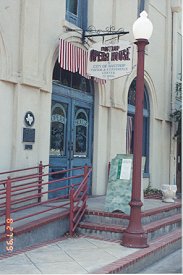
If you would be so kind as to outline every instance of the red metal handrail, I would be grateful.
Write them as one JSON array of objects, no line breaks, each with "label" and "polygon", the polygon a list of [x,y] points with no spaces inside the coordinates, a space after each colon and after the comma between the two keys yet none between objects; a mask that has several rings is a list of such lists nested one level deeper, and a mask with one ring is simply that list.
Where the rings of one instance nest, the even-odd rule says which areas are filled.
[{"label": "red metal handrail", "polygon": [[[26,168],[13,170],[2,172],[0,172],[0,175],[11,174],[12,173],[26,171],[36,169],[40,166],[35,166],[33,167]],[[44,168],[50,166],[48,163],[47,165],[43,165]],[[42,162],[43,161],[40,161],[40,165]]]},{"label": "red metal handrail", "polygon": [[[78,167],[71,169],[61,170],[54,172],[44,172],[44,168],[50,165],[43,165],[41,161],[38,166],[5,172],[0,173],[0,175],[9,175],[7,179],[0,180],[0,184],[3,183],[4,187],[0,189],[0,212],[5,221],[0,223],[0,230],[3,234],[8,234],[7,228],[9,228],[9,224],[6,222],[13,218],[13,226],[15,230],[18,225],[17,221],[23,220],[27,223],[31,217],[37,216],[46,212],[51,213],[56,209],[64,209],[68,211],[70,208],[70,231],[72,236],[86,209],[87,191],[87,186],[88,178],[92,170],[91,167],[86,166],[82,167]],[[50,177],[61,174],[72,173],[73,171],[77,171],[77,175],[69,175],[59,179],[48,179]],[[49,199],[44,197],[54,192],[59,192],[65,191],[65,194],[59,194],[58,197]],[[55,183],[66,181],[66,186],[56,187],[48,189],[48,187]],[[32,173],[20,176],[20,172],[26,172],[32,169]],[[19,174],[10,178],[9,174],[13,172]],[[31,213],[25,213],[26,209],[31,209]],[[2,231],[3,225],[5,228],[4,233]],[[67,183],[71,180],[71,184]]]},{"label": "red metal handrail", "polygon": [[88,179],[92,171],[92,168],[87,166],[84,166],[84,176],[82,181],[78,188],[75,190],[74,186],[72,184],[70,191],[70,232],[69,232],[72,237],[74,233],[85,212],[86,208],[86,204],[88,196],[87,193],[88,190],[87,189]]}]

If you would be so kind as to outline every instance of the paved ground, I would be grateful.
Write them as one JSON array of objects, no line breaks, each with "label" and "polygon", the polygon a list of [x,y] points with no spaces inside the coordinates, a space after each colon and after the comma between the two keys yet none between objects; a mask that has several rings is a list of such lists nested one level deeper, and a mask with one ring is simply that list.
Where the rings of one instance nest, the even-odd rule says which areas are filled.
[{"label": "paved ground", "polygon": [[[117,243],[89,238],[75,238],[73,239],[69,238],[64,240],[63,240],[28,251],[5,259],[0,260],[0,274],[86,274],[94,272],[103,267],[117,260],[134,253],[140,249],[128,248],[124,247]],[[180,249],[154,264],[143,270],[138,274],[182,274],[182,250]]]},{"label": "paved ground", "polygon": [[[105,207],[105,196],[95,196],[97,197],[91,196],[93,197],[89,197],[87,201],[88,208],[94,210],[99,210],[104,211]],[[143,199],[143,203],[142,212],[146,210],[152,209],[164,206],[170,205],[173,203],[168,203],[161,201],[163,200],[153,199]],[[180,200],[175,200],[178,201]]]},{"label": "paved ground", "polygon": [[76,238],[72,239],[70,238],[65,240],[64,240],[42,247],[17,255],[10,257],[6,259],[0,260],[0,274],[85,274],[90,273],[116,260],[133,253],[139,249],[127,248],[122,246],[118,243],[109,242],[107,241],[97,240],[90,238]]},{"label": "paved ground", "polygon": [[173,253],[167,256],[161,260],[152,265],[145,269],[140,272],[140,274],[178,274],[182,274],[182,257],[183,257],[181,248]]}]

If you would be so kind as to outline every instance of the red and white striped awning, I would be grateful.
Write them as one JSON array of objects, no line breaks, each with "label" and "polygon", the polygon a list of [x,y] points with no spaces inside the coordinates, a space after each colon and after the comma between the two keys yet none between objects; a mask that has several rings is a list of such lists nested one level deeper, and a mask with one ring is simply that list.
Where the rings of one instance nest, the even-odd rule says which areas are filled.
[{"label": "red and white striped awning", "polygon": [[[74,73],[78,72],[79,74],[88,79],[91,79],[91,76],[87,75],[87,69],[88,53],[87,51],[80,48],[62,39],[60,39],[59,50],[59,56],[58,60],[61,67],[62,68],[66,70],[70,71]],[[106,82],[105,80],[94,78],[94,80],[102,84],[105,84]]]}]

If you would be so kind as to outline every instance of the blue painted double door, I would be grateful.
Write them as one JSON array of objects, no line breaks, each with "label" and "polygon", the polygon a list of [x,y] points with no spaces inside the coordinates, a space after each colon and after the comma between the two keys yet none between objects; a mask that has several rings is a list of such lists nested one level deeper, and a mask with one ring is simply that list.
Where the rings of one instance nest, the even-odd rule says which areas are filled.
[{"label": "blue painted double door", "polygon": [[[62,170],[70,169],[86,165],[92,165],[92,154],[93,132],[93,96],[73,89],[64,87],[59,85],[53,84],[51,115],[50,151],[50,172],[56,172]],[[57,197],[68,194],[69,188],[62,190],[53,190],[64,186],[69,186],[73,183],[78,183],[81,179],[73,179],[65,181],[60,181],[60,179],[76,175],[81,173],[81,170],[72,170],[66,173],[57,174],[50,177],[50,180],[56,180],[56,182],[49,185],[49,190],[53,192],[49,193],[49,198]],[[89,194],[91,191],[91,178],[90,180],[89,189]]]}]

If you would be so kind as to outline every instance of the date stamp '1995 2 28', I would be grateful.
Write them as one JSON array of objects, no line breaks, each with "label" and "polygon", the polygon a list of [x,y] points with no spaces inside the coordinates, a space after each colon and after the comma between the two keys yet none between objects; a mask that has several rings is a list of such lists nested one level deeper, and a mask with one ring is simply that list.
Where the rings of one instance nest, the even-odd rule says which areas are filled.
[{"label": "date stamp '1995 2 28'", "polygon": [[6,251],[8,252],[12,252],[13,250],[13,227],[11,227],[12,222],[13,224],[13,219],[8,218],[7,220],[6,218],[6,239],[7,237],[6,244]]}]

